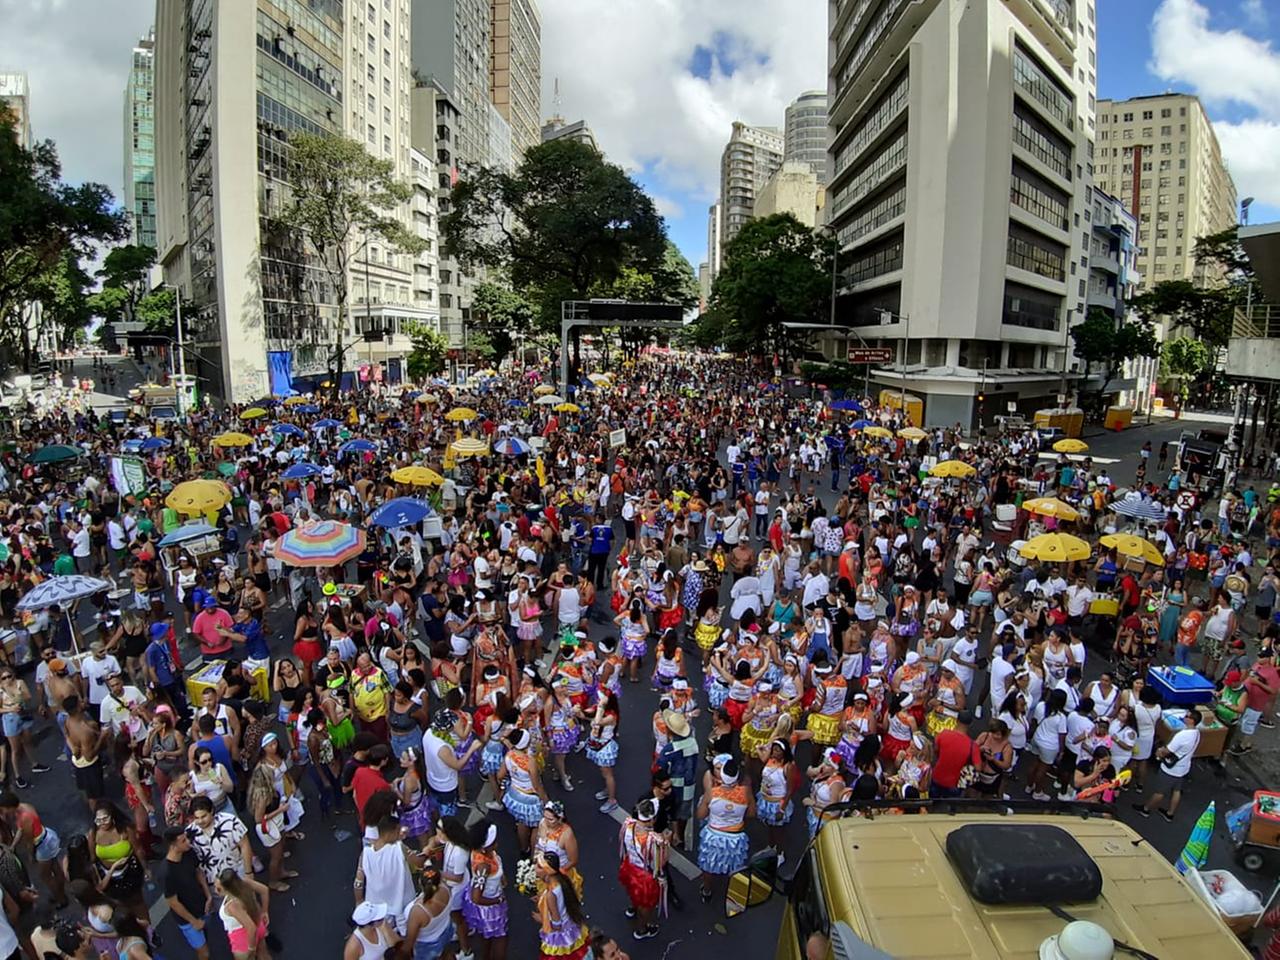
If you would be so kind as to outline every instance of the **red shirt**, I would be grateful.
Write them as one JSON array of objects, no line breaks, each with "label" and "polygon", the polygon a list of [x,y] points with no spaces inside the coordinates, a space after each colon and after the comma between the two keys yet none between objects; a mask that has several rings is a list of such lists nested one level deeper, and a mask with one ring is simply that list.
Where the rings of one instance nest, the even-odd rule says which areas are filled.
[{"label": "red shirt", "polygon": [[390,784],[386,780],[380,770],[367,766],[361,766],[355,771],[351,782],[353,795],[360,824],[364,828],[364,809],[370,797],[381,790],[390,789]]},{"label": "red shirt", "polygon": [[292,523],[287,515],[278,511],[269,514],[270,519],[275,528],[277,535],[282,535],[287,532],[292,528]]},{"label": "red shirt", "polygon": [[230,630],[234,624],[233,618],[224,608],[216,607],[200,611],[192,624],[192,632],[198,638],[202,656],[208,656],[226,653],[232,646],[232,641],[218,632],[219,627]]},{"label": "red shirt", "polygon": [[980,759],[976,745],[968,735],[959,730],[944,730],[939,733],[935,740],[936,757],[933,769],[932,782],[945,789],[955,789],[964,766],[971,763],[977,766]]},{"label": "red shirt", "polygon": [[[1253,710],[1264,711],[1277,690],[1280,690],[1280,671],[1272,664],[1259,663],[1254,666],[1253,673],[1257,675],[1248,677],[1245,682],[1248,707]],[[1263,688],[1263,684],[1270,688],[1270,692]]]}]

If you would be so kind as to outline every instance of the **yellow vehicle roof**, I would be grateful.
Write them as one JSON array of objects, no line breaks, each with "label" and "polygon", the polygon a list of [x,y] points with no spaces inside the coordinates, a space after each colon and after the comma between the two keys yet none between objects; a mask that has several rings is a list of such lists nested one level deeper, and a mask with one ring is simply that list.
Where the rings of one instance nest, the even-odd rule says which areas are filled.
[{"label": "yellow vehicle roof", "polygon": [[[1010,822],[1010,818],[988,814],[929,814],[878,815],[874,820],[854,817],[832,822],[818,836],[817,847],[822,868],[820,880],[831,920],[845,920],[863,940],[899,960],[922,958],[954,960],[1022,960],[1037,957],[1041,942],[1062,931],[1066,921],[1039,906],[993,906],[973,901],[947,856],[944,843],[949,832],[968,823]],[[1099,866],[1103,877],[1102,895],[1094,902],[1063,905],[1073,917],[1102,925],[1114,938],[1165,960],[1249,958],[1249,954],[1210,905],[1200,898],[1172,865],[1135,832],[1119,821],[1102,818],[1019,814],[1016,822],[1058,826],[1072,835]]]}]

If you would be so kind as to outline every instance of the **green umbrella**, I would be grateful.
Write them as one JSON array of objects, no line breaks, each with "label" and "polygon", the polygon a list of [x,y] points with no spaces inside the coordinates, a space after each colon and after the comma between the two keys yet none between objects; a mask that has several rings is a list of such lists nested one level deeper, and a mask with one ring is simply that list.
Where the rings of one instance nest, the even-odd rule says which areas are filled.
[{"label": "green umbrella", "polygon": [[1209,845],[1215,825],[1216,813],[1215,801],[1211,801],[1196,821],[1190,836],[1179,856],[1176,865],[1179,872],[1184,874],[1190,869],[1199,869],[1204,866],[1208,858]]},{"label": "green umbrella", "polygon": [[80,458],[86,455],[82,448],[67,445],[53,444],[41,448],[31,455],[30,462],[40,464],[52,464]]},{"label": "green umbrella", "polygon": [[229,461],[222,461],[217,466],[217,473],[224,477],[229,477],[235,475],[238,468],[236,463]]},{"label": "green umbrella", "polygon": [[11,557],[11,552],[7,543],[0,541],[0,564],[5,562]]}]

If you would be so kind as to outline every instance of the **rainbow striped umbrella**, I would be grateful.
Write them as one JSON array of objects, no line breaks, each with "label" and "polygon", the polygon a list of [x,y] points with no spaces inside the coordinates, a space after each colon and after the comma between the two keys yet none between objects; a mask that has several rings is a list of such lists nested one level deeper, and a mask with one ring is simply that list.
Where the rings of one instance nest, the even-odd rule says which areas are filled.
[{"label": "rainbow striped umbrella", "polygon": [[300,567],[325,567],[338,566],[360,554],[366,545],[364,531],[351,525],[328,520],[311,523],[306,526],[288,531],[280,538],[275,547],[275,557],[284,563]]},{"label": "rainbow striped umbrella", "polygon": [[1216,804],[1212,800],[1196,821],[1190,836],[1179,856],[1175,865],[1179,873],[1185,874],[1189,869],[1199,869],[1204,866],[1208,858],[1209,846],[1216,820]]}]

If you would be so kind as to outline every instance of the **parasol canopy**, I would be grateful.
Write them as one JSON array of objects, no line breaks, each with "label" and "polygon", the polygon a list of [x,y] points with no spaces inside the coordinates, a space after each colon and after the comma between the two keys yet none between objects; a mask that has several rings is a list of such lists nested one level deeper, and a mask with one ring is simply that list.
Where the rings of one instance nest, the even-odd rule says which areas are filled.
[{"label": "parasol canopy", "polygon": [[251,445],[253,442],[253,438],[246,434],[234,431],[227,431],[213,438],[211,442],[214,446],[225,448],[242,447]]},{"label": "parasol canopy", "polygon": [[1065,438],[1055,442],[1052,446],[1053,450],[1060,453],[1075,454],[1086,452],[1089,448],[1088,444],[1084,441],[1072,438]]},{"label": "parasol canopy", "polygon": [[1022,504],[1022,508],[1033,514],[1051,517],[1061,520],[1072,521],[1078,520],[1080,515],[1078,510],[1065,502],[1055,497],[1043,497],[1026,500]]},{"label": "parasol canopy", "polygon": [[437,472],[427,467],[419,465],[412,465],[399,468],[391,473],[391,479],[396,483],[406,484],[416,486],[430,486],[443,484],[444,478]]},{"label": "parasol canopy", "polygon": [[17,609],[22,611],[45,609],[55,606],[66,607],[78,600],[113,589],[115,585],[106,579],[75,574],[73,575],[53,576],[32,588],[17,603]]},{"label": "parasol canopy", "polygon": [[528,443],[518,438],[512,437],[506,437],[496,442],[493,449],[500,455],[511,457],[522,456],[528,454],[531,448]]},{"label": "parasol canopy", "polygon": [[1021,556],[1046,562],[1063,562],[1085,560],[1090,557],[1092,551],[1088,542],[1072,535],[1054,532],[1042,534],[1027,541],[1019,550]]},{"label": "parasol canopy", "polygon": [[202,515],[218,510],[227,505],[232,498],[229,488],[221,481],[211,479],[188,480],[175,486],[165,499],[166,505],[184,515]]},{"label": "parasol canopy", "polygon": [[451,448],[456,455],[460,457],[482,456],[488,454],[489,446],[486,441],[471,437],[466,437],[455,441],[451,444]]},{"label": "parasol canopy", "polygon": [[275,556],[284,563],[300,567],[326,567],[339,566],[363,552],[366,540],[364,531],[351,525],[329,520],[322,520],[286,532],[276,543]]},{"label": "parasol canopy", "polygon": [[468,407],[455,407],[447,412],[444,416],[444,420],[452,422],[464,422],[477,419],[478,415],[477,411]]},{"label": "parasol canopy", "polygon": [[977,472],[975,467],[963,461],[954,459],[948,459],[938,463],[928,471],[930,476],[946,478],[966,478],[975,476]]},{"label": "parasol canopy", "polygon": [[30,462],[37,464],[49,464],[63,462],[84,457],[86,453],[81,447],[61,444],[51,444],[40,448],[30,456]]},{"label": "parasol canopy", "polygon": [[254,406],[243,411],[240,415],[240,419],[249,420],[260,418],[268,415],[268,411],[264,408],[260,406]]},{"label": "parasol canopy", "polygon": [[420,499],[407,497],[399,497],[388,501],[377,508],[369,516],[368,525],[390,529],[416,525],[433,513],[430,503]]},{"label": "parasol canopy", "polygon": [[1159,566],[1164,566],[1165,562],[1163,553],[1157,546],[1144,538],[1133,534],[1119,533],[1101,537],[1099,543],[1104,547],[1113,548],[1122,556],[1139,558],[1148,563]]}]

